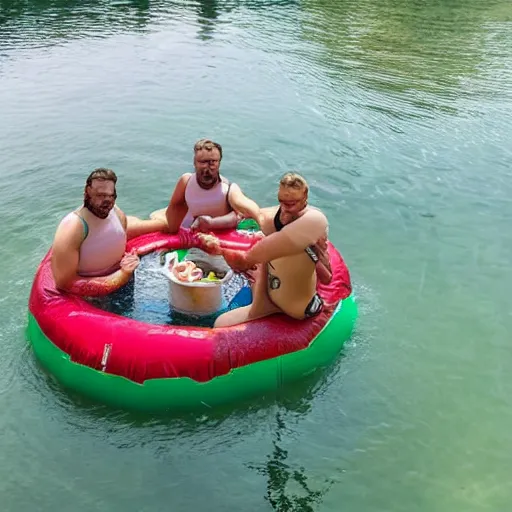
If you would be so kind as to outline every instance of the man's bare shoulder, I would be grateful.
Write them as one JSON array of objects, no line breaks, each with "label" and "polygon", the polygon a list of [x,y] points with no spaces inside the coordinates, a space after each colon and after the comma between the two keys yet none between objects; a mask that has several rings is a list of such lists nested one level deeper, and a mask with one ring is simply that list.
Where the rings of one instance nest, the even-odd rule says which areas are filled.
[{"label": "man's bare shoulder", "polygon": [[187,172],[182,174],[181,174],[177,182],[178,183],[186,184],[193,175],[195,173]]},{"label": "man's bare shoulder", "polygon": [[114,210],[118,215],[125,215],[124,211],[119,207],[117,203],[113,206]]},{"label": "man's bare shoulder", "polygon": [[260,209],[260,214],[263,218],[268,219],[273,219],[277,212],[279,208],[279,206],[274,206],[270,207],[265,207]]},{"label": "man's bare shoulder", "polygon": [[274,218],[279,208],[278,205],[274,207],[266,207],[260,209],[259,219],[259,223],[262,231],[265,235],[269,235],[275,231]]},{"label": "man's bare shoulder", "polygon": [[173,207],[179,205],[185,204],[185,192],[190,179],[194,175],[191,173],[185,173],[180,176],[175,185],[169,202],[169,207]]},{"label": "man's bare shoulder", "polygon": [[314,206],[308,205],[304,214],[317,216],[317,219],[321,217],[326,219],[325,213],[316,206]]},{"label": "man's bare shoulder", "polygon": [[328,228],[328,222],[326,217],[319,209],[308,206],[299,218],[288,224],[281,230],[294,238],[307,239],[309,244],[316,243],[317,240],[326,235]]},{"label": "man's bare shoulder", "polygon": [[56,230],[54,243],[58,242],[64,245],[64,246],[68,244],[72,246],[82,240],[84,229],[84,221],[77,211],[74,211],[67,214],[60,222]]},{"label": "man's bare shoulder", "polygon": [[184,172],[186,173],[182,173],[176,181],[176,183],[175,188],[186,186],[189,180],[189,179],[195,174],[190,172]]},{"label": "man's bare shoulder", "polygon": [[60,221],[58,225],[57,230],[74,230],[78,227],[83,225],[83,218],[80,214],[79,211],[75,210],[65,215]]},{"label": "man's bare shoulder", "polygon": [[323,222],[327,223],[328,221],[326,216],[319,208],[312,206],[308,206],[305,211],[304,214],[299,218],[305,218],[309,220],[315,220],[319,222]]}]

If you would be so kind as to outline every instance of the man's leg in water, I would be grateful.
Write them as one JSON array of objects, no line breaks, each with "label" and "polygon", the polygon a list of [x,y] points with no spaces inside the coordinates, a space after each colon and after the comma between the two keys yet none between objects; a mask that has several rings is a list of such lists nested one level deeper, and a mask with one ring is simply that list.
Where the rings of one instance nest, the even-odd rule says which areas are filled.
[{"label": "man's leg in water", "polygon": [[163,219],[159,218],[143,220],[133,216],[127,216],[127,238],[129,239],[145,234],[153,232],[163,232],[167,231],[167,222],[165,218]]},{"label": "man's leg in water", "polygon": [[214,327],[226,327],[243,323],[247,321],[253,320],[281,312],[279,308],[269,300],[267,289],[267,272],[266,265],[260,264],[256,273],[255,281],[252,287],[253,301],[250,305],[234,309],[223,314],[218,317],[215,322]]}]

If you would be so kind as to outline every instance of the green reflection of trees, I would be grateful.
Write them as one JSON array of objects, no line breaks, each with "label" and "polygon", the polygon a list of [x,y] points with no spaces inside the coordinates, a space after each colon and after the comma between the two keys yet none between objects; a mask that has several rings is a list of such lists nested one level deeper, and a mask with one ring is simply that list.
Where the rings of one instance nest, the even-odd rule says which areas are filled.
[{"label": "green reflection of trees", "polygon": [[[73,39],[93,30],[95,36],[110,35],[114,32],[129,30],[144,30],[151,19],[150,4],[150,0],[125,0],[117,2],[110,2],[106,0],[0,0],[0,43],[8,45],[14,43],[20,38],[25,46],[44,40],[60,40]],[[151,6],[155,9],[155,1]]]},{"label": "green reflection of trees", "polygon": [[152,20],[175,14],[177,17],[181,12],[197,13],[200,30],[199,37],[206,39],[210,38],[221,14],[242,8],[249,10],[267,10],[274,7],[285,7],[297,4],[299,0],[197,0],[190,2],[155,0],[0,0],[0,44],[12,42],[17,37],[23,38],[27,34],[25,45],[43,39],[51,39],[58,40],[76,38],[94,32],[93,36],[109,35],[117,31],[144,30]]},{"label": "green reflection of trees", "polygon": [[482,61],[486,22],[491,21],[496,14],[496,5],[504,3],[499,0],[362,0],[340,0],[336,3],[329,0],[303,0],[303,37],[307,40],[319,44],[321,58],[329,67],[350,79],[362,79],[366,85],[389,92],[404,92],[410,90],[433,92],[446,91],[447,86],[457,86],[462,78],[474,75]]},{"label": "green reflection of trees", "polygon": [[[327,486],[321,490],[313,490],[308,483],[308,479],[304,467],[293,468],[287,461],[288,451],[282,448],[282,433],[287,429],[279,411],[276,415],[276,429],[273,443],[273,450],[267,457],[267,461],[259,465],[249,465],[249,469],[254,469],[261,475],[267,478],[267,492],[265,498],[275,511],[282,512],[314,512],[314,506],[319,504],[333,482],[327,482]],[[291,484],[300,487],[300,494],[294,494],[288,488]]]},{"label": "green reflection of trees", "polygon": [[216,23],[220,13],[219,10],[219,2],[216,0],[197,0],[198,6],[198,22],[200,26],[198,37],[204,40],[211,39],[215,28]]}]

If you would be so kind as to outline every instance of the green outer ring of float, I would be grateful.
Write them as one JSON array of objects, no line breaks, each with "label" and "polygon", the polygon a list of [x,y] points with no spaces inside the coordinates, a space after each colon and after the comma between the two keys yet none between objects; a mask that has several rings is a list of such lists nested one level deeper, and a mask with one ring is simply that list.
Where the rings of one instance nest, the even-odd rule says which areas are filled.
[{"label": "green outer ring of float", "polygon": [[62,351],[45,336],[32,314],[28,314],[27,336],[32,344],[35,355],[41,363],[62,385],[94,400],[114,407],[149,412],[187,410],[216,406],[277,390],[282,386],[310,374],[318,368],[327,366],[334,361],[353,330],[358,314],[356,299],[352,295],[340,303],[328,322],[307,348],[277,357],[234,369],[225,375],[219,376],[207,382],[197,382],[186,377],[178,378],[152,379],[139,384],[123,377],[106,373],[71,361],[68,354]]}]

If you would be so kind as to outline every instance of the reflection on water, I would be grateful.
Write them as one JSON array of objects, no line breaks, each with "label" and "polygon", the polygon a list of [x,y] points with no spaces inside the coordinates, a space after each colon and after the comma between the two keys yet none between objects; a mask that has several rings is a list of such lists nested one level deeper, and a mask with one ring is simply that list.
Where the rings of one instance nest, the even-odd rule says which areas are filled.
[{"label": "reflection on water", "polygon": [[477,79],[486,71],[482,67],[486,56],[487,22],[505,17],[496,7],[504,3],[497,0],[482,2],[478,0],[457,0],[447,4],[436,2],[419,2],[411,0],[372,0],[331,2],[327,0],[303,0],[302,7],[307,14],[302,21],[302,34],[304,38],[317,44],[318,54],[314,57],[322,60],[331,77],[349,87],[356,84],[364,90],[370,89],[389,95],[384,105],[382,96],[368,96],[362,106],[397,118],[434,116],[436,112],[459,113],[458,102],[461,96],[470,96],[474,93],[462,87],[468,79]]},{"label": "reflection on water", "polygon": [[[180,483],[181,491],[170,499],[173,504],[188,487],[199,488],[217,482],[236,494],[243,490],[244,477],[249,479],[258,499],[256,508],[252,508],[251,499],[244,498],[249,510],[260,510],[264,497],[273,510],[284,512],[298,512],[314,510],[329,489],[330,482],[313,480],[302,462],[291,462],[297,459],[297,452],[289,448],[287,438],[294,433],[294,426],[309,414],[316,394],[325,388],[325,372],[318,372],[297,383],[286,396],[274,395],[204,411],[204,413],[169,413],[157,416],[117,410],[90,401],[72,392],[65,390],[39,368],[31,367],[38,364],[32,356],[23,373],[30,390],[42,397],[37,406],[38,414],[43,414],[55,419],[52,423],[54,429],[73,440],[74,447],[84,435],[94,447],[100,445],[106,454],[105,459],[114,462],[125,457],[135,460],[151,475],[153,466],[165,465],[165,475],[155,478],[152,483],[154,489],[166,488],[166,482],[171,477]],[[246,449],[248,441],[256,435],[261,438],[257,452],[247,458]],[[230,496],[226,496],[209,510],[217,511],[230,509]],[[238,474],[229,479],[222,478],[222,473],[232,469]],[[37,449],[39,458],[48,451],[42,444]],[[193,472],[195,463],[206,466],[203,471]],[[157,496],[151,503],[163,503]],[[120,484],[114,479],[113,484],[117,490]],[[121,475],[131,474],[127,467]],[[237,478],[241,472],[246,473],[242,479]]]},{"label": "reflection on water", "polygon": [[157,15],[158,11],[158,1],[150,12],[150,0],[127,0],[120,2],[109,2],[105,0],[27,0],[23,1],[9,0],[3,0],[0,4],[0,48],[11,49],[17,47],[28,47],[52,45],[59,41],[84,37],[106,37],[118,31],[143,31],[147,26],[152,16]]},{"label": "reflection on water", "polygon": [[198,22],[200,27],[199,33],[199,37],[204,40],[211,39],[220,13],[219,10],[219,2],[216,0],[197,0],[198,4]]},{"label": "reflection on water", "polygon": [[[500,0],[455,0],[448,6],[433,2],[418,2],[411,0],[342,0],[335,2],[328,0],[315,0],[270,2],[248,1],[190,0],[169,3],[162,0],[126,0],[121,2],[64,0],[29,0],[22,2],[7,0],[0,4],[0,49],[50,45],[63,40],[87,37],[107,37],[117,32],[142,32],[155,30],[163,23],[196,23],[197,37],[206,41],[215,37],[215,30],[219,23],[237,25],[247,32],[246,42],[258,41],[258,36],[264,34],[263,42],[273,47],[277,44],[290,47],[288,51],[293,55],[300,49],[300,57],[305,65],[295,71],[306,74],[318,63],[324,66],[330,81],[325,87],[337,86],[352,92],[355,86],[389,95],[384,104],[381,97],[356,95],[350,102],[381,114],[402,119],[458,113],[460,98],[473,97],[473,90],[462,86],[468,81],[484,78],[486,61],[510,44],[509,37],[495,38],[489,46],[489,23],[507,20],[511,15]],[[292,24],[276,30],[275,22],[281,19],[273,13],[272,24],[264,22],[274,7],[281,18],[291,14],[297,19],[297,32]],[[261,12],[261,24],[246,26],[238,14],[243,9]],[[495,88],[481,87],[478,94],[491,96],[496,92]],[[301,49],[301,41],[314,44]],[[478,104],[473,104],[473,114],[478,113]]]},{"label": "reflection on water", "polygon": [[[314,505],[320,504],[323,497],[329,489],[331,482],[321,490],[313,490],[308,483],[308,477],[305,468],[301,466],[295,467],[287,461],[289,452],[282,447],[283,436],[286,432],[286,426],[281,413],[277,412],[275,420],[276,424],[272,442],[272,452],[268,455],[266,463],[254,465],[249,464],[248,467],[255,470],[267,479],[267,490],[265,498],[275,511],[282,512],[312,512],[317,509]],[[298,492],[290,491],[290,487],[298,487]]]},{"label": "reflection on water", "polygon": [[0,4],[0,48],[29,47],[55,44],[55,42],[84,37],[107,37],[117,32],[145,32],[150,30],[150,25],[156,26],[162,23],[172,21],[197,21],[199,38],[205,40],[211,39],[223,13],[235,12],[240,9],[257,10],[265,11],[275,6],[282,7],[297,5],[297,1],[291,0],[233,0],[222,1],[214,0],[185,0],[169,2],[162,0],[125,0],[113,2],[106,0],[3,0]]}]

